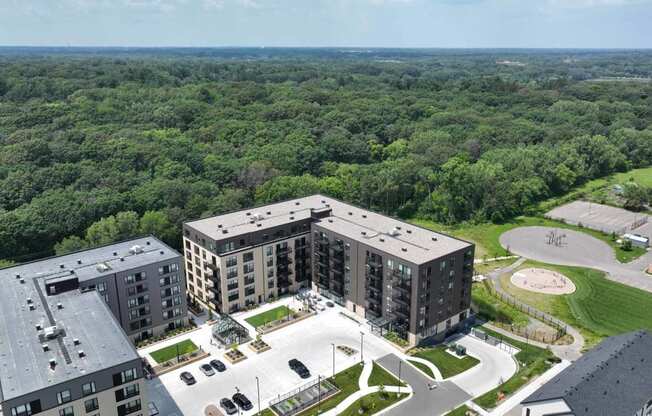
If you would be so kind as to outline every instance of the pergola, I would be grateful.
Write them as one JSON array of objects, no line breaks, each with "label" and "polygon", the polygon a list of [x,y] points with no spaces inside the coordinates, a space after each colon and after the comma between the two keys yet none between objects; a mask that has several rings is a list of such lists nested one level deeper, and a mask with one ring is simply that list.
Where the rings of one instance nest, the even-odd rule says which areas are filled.
[{"label": "pergola", "polygon": [[223,345],[227,346],[245,343],[251,339],[248,330],[228,315],[219,315],[215,323],[212,327],[212,335],[214,339]]}]

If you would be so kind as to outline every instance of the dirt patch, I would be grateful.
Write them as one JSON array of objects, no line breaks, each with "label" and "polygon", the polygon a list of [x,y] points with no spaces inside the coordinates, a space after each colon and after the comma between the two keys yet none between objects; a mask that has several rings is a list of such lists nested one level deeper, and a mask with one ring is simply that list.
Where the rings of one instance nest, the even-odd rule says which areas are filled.
[{"label": "dirt patch", "polygon": [[513,285],[521,289],[549,295],[560,295],[569,294],[575,292],[576,288],[573,282],[568,278],[562,274],[550,270],[538,268],[527,268],[517,271],[512,275],[510,280]]}]

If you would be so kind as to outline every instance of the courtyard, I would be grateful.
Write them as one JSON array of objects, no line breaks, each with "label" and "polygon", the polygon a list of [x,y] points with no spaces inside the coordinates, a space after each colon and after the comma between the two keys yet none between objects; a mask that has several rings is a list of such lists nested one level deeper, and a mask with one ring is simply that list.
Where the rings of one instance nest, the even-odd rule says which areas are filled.
[{"label": "courtyard", "polygon": [[[403,369],[402,378],[409,383],[420,383],[416,386],[404,387],[405,391],[426,391],[429,380],[405,361],[406,357],[385,340],[371,333],[362,319],[336,305],[315,315],[263,336],[263,340],[270,346],[270,350],[257,354],[245,345],[238,347],[248,358],[233,365],[224,358],[225,349],[212,342],[210,325],[202,325],[196,330],[140,350],[140,354],[151,362],[150,353],[189,339],[199,348],[212,354],[206,358],[147,381],[149,389],[149,401],[154,403],[161,416],[202,415],[207,405],[219,405],[220,398],[231,397],[237,390],[243,393],[253,402],[253,409],[241,414],[252,415],[258,411],[256,377],[259,381],[261,410],[269,407],[270,403],[316,379],[330,377],[360,362],[362,352],[365,362],[376,360],[390,373],[397,377],[398,360],[402,360]],[[467,335],[455,341],[467,347],[469,353],[481,360],[478,365],[444,382],[441,389],[416,400],[412,397],[399,404],[399,410],[404,406],[413,410],[420,408],[425,412],[437,400],[440,410],[449,410],[457,403],[496,387],[501,378],[507,378],[517,370],[511,354],[477,340]],[[295,309],[301,307],[294,298],[286,298],[271,304],[267,304],[253,310],[234,314],[233,318],[253,334],[255,329],[247,319],[265,312],[277,310],[281,306]],[[228,369],[209,378],[199,371],[199,366],[213,359],[220,359]],[[303,362],[311,372],[310,379],[301,379],[287,364],[293,357]],[[181,371],[190,371],[198,382],[188,387],[179,378]],[[348,355],[340,346],[348,347]]]}]

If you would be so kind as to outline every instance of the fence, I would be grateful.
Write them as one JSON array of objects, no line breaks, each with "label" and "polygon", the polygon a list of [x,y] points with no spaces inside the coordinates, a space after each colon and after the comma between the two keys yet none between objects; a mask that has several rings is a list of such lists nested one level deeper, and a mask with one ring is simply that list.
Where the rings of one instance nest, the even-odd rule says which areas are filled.
[{"label": "fence", "polygon": [[514,297],[496,289],[494,286],[485,281],[485,285],[491,295],[495,297],[501,301],[555,329],[554,334],[548,334],[547,336],[540,331],[532,331],[525,328],[518,328],[508,324],[502,323],[498,325],[518,335],[540,342],[551,344],[563,337],[567,332],[567,325],[562,321],[550,315],[540,311],[518,300]]},{"label": "fence", "polygon": [[483,331],[476,328],[471,328],[470,334],[475,337],[489,344],[511,353],[515,348],[515,347],[505,342],[501,339],[495,337],[488,334]]}]

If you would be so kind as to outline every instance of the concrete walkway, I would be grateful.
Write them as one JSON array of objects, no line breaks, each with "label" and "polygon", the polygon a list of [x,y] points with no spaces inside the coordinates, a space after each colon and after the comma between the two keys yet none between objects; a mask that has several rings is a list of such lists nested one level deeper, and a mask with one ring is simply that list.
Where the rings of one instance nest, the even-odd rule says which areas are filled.
[{"label": "concrete walkway", "polygon": [[[621,263],[616,259],[614,251],[607,243],[582,232],[566,229],[557,229],[549,227],[533,226],[516,228],[505,233],[500,236],[500,244],[514,253],[535,260],[548,263],[597,269],[605,272],[610,280],[616,281],[633,287],[652,292],[652,277],[644,272],[645,268],[652,263],[652,252],[648,252],[639,258],[629,263]],[[546,236],[552,230],[560,231],[565,235],[564,244],[560,247],[548,244]]]},{"label": "concrete walkway", "polygon": [[[585,341],[582,335],[577,329],[553,316],[552,316],[529,305],[526,305],[538,314],[546,317],[548,320],[556,322],[565,327],[568,334],[573,337],[573,342],[568,345],[558,345],[546,344],[529,340],[502,329],[492,326],[491,329],[502,334],[523,342],[528,342],[543,348],[549,347],[555,355],[564,360],[575,361],[582,355],[582,350]],[[501,285],[500,276],[504,274],[511,274],[528,259],[520,258],[518,261],[504,268],[490,272],[489,277],[493,283],[496,291],[507,297],[513,298],[514,297],[505,292]],[[527,304],[518,301],[524,305]]]}]

